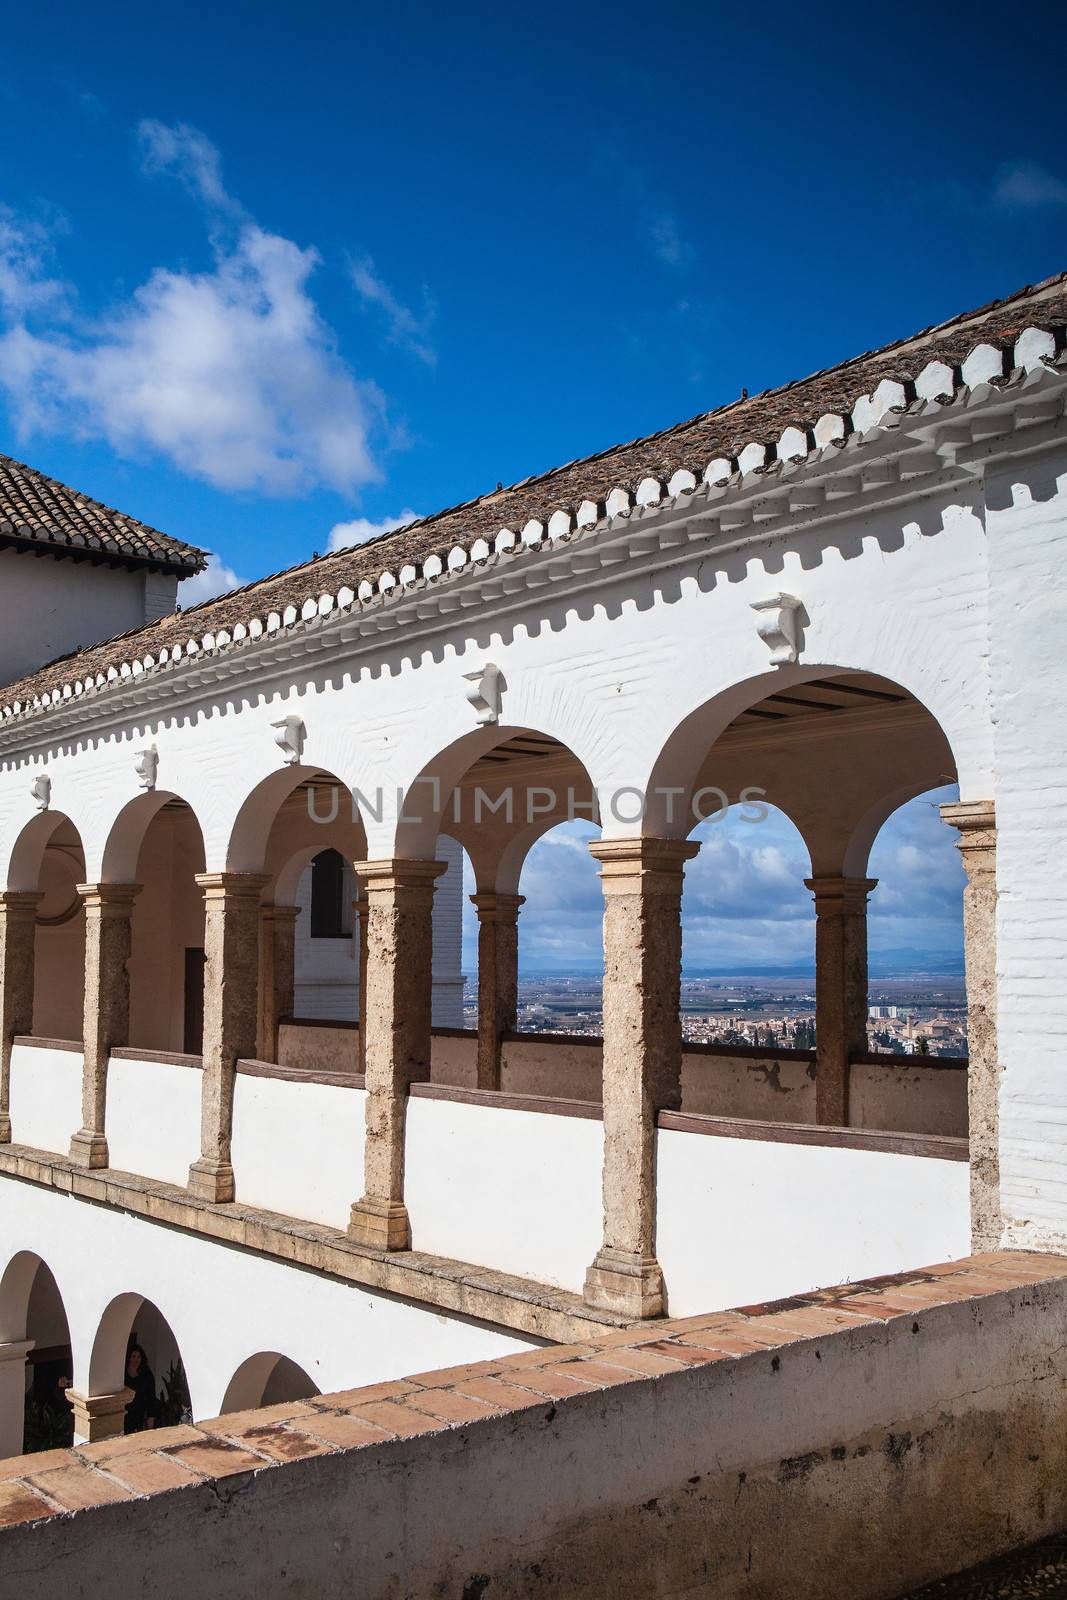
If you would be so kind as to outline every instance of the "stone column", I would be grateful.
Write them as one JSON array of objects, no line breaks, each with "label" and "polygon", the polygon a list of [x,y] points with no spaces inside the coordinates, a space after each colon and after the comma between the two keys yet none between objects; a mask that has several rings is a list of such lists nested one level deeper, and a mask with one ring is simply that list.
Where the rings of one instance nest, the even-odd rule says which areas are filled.
[{"label": "stone column", "polygon": [[476,1087],[481,1090],[499,1090],[501,1078],[501,1040],[504,1033],[514,1029],[517,1021],[518,989],[518,915],[525,898],[519,894],[477,893],[470,897],[477,911],[479,926],[478,957],[478,1030]]},{"label": "stone column", "polygon": [[684,862],[698,852],[698,842],[647,839],[595,841],[588,848],[600,863],[605,900],[603,1009],[604,1243],[586,1274],[585,1297],[589,1304],[636,1318],[661,1315],[665,1304],[662,1272],[655,1255],[655,1141],[657,1112],[680,1107],[682,1046],[680,1016],[681,929],[680,906]]},{"label": "stone column", "polygon": [[404,1199],[404,1137],[409,1084],[430,1079],[432,972],[432,900],[435,879],[446,870],[446,862],[390,859],[357,863],[357,870],[366,888],[368,900],[365,1031],[367,1093],[364,1196],[353,1205],[349,1232],[359,1243],[385,1250],[410,1249],[410,1225]]},{"label": "stone column", "polygon": [[940,806],[942,818],[962,833],[958,845],[967,877],[963,903],[964,952],[968,1014],[968,1098],[972,1248],[977,1252],[999,1248],[1002,1231],[999,1160],[999,1068],[996,983],[996,861],[997,835],[994,802],[958,802]]},{"label": "stone column", "polygon": [[368,897],[364,891],[351,903],[357,919],[358,995],[359,1029],[358,1034],[358,1072],[364,1075],[366,1071],[366,1034],[369,905]]},{"label": "stone column", "polygon": [[123,1431],[126,1409],[135,1396],[132,1389],[124,1387],[118,1391],[110,1394],[87,1395],[67,1389],[67,1397],[73,1407],[74,1444],[95,1442],[121,1435]]},{"label": "stone column", "polygon": [[272,904],[260,907],[261,925],[260,941],[261,963],[259,994],[260,1004],[260,1018],[257,1050],[259,1059],[277,1064],[279,1048],[279,1023],[281,1018],[293,1015],[295,1000],[295,929],[300,907]]},{"label": "stone column", "polygon": [[33,1339],[0,1343],[0,1461],[23,1454],[26,1386],[26,1356],[34,1345]]},{"label": "stone column", "polygon": [[201,1157],[190,1167],[189,1188],[194,1195],[216,1204],[234,1200],[234,1178],[230,1155],[236,1061],[255,1055],[258,1009],[260,895],[268,877],[259,874],[221,872],[196,875],[205,899],[205,966]]},{"label": "stone column", "polygon": [[32,1034],[35,961],[35,912],[41,896],[38,892],[0,891],[0,1143],[10,1143],[12,1136],[10,1113],[10,1067],[12,1044],[15,1036]]},{"label": "stone column", "polygon": [[817,917],[816,930],[816,1122],[839,1127],[848,1125],[849,1057],[867,1050],[868,980],[867,935],[867,899],[878,880],[846,877],[819,877],[804,881],[814,897]]},{"label": "stone column", "polygon": [[99,883],[78,885],[86,911],[85,932],[83,1024],[82,1127],[71,1137],[70,1156],[75,1163],[91,1169],[110,1165],[106,1135],[106,1099],[108,1064],[112,1047],[122,1047],[129,1043],[130,990],[128,964],[132,948],[132,906],[141,885]]}]

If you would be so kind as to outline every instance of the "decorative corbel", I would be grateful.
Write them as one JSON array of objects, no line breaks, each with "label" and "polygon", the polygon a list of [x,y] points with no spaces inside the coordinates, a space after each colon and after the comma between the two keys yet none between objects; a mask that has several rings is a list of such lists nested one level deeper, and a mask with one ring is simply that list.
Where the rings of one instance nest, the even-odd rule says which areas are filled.
[{"label": "decorative corbel", "polygon": [[275,742],[282,752],[285,763],[291,765],[301,762],[306,734],[305,726],[301,718],[291,715],[271,724],[274,731]]},{"label": "decorative corbel", "polygon": [[50,806],[51,796],[51,780],[47,773],[41,773],[31,781],[31,793],[36,809],[40,812],[48,810]]},{"label": "decorative corbel", "polygon": [[150,746],[136,753],[134,764],[135,772],[140,786],[146,790],[153,790],[156,785],[158,766],[158,753],[155,746]]},{"label": "decorative corbel", "polygon": [[502,691],[505,685],[501,671],[495,664],[488,663],[480,669],[463,675],[469,686],[465,691],[466,697],[475,710],[478,724],[496,724],[499,720],[501,711]]},{"label": "decorative corbel", "polygon": [[801,609],[801,601],[796,597],[782,592],[752,604],[750,608],[761,614],[757,623],[757,632],[771,650],[771,663],[776,666],[796,663],[799,657],[802,645],[799,613]]}]

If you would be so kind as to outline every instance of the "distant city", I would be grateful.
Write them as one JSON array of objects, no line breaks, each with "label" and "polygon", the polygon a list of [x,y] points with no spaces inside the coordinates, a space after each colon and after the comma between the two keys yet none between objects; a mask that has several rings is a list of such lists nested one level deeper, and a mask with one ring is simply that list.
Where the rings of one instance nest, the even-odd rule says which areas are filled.
[{"label": "distant city", "polygon": [[[815,1047],[815,990],[812,976],[710,976],[683,979],[681,1003],[683,1035],[687,1041],[766,1048],[810,1049]],[[870,984],[867,1033],[870,1050],[904,1055],[959,1056],[967,1054],[965,983],[962,976],[921,975],[874,979]],[[519,981],[518,1031],[600,1037],[602,1030],[600,978],[581,975],[532,977]],[[477,1025],[477,980],[469,979],[465,996],[465,1027]]]}]

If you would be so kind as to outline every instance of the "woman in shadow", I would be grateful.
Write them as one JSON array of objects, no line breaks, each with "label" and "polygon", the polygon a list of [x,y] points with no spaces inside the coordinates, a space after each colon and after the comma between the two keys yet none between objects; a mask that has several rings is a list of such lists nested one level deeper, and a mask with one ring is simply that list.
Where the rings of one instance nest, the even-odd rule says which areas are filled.
[{"label": "woman in shadow", "polygon": [[124,1433],[129,1434],[156,1428],[158,1409],[154,1376],[141,1345],[133,1343],[128,1351],[125,1378],[126,1386],[132,1390],[134,1397],[127,1406],[124,1424]]}]

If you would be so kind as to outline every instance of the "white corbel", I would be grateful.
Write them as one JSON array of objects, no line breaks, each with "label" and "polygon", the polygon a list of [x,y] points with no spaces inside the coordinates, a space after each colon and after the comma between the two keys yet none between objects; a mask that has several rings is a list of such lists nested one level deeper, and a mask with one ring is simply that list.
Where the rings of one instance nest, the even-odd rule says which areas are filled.
[{"label": "white corbel", "polygon": [[306,734],[305,726],[301,718],[291,715],[273,723],[275,742],[282,752],[285,763],[291,765],[297,764],[301,761]]},{"label": "white corbel", "polygon": [[503,681],[501,671],[495,664],[489,663],[475,671],[463,675],[469,687],[465,691],[466,697],[475,710],[479,724],[496,724],[500,717]]},{"label": "white corbel", "polygon": [[31,781],[31,793],[36,809],[40,812],[48,810],[50,806],[51,796],[51,780],[47,773],[41,773]]},{"label": "white corbel", "polygon": [[758,613],[757,632],[771,650],[771,664],[776,665],[792,664],[798,660],[801,647],[799,615],[801,600],[789,594],[779,593],[766,599],[752,603],[751,608]]},{"label": "white corbel", "polygon": [[156,785],[158,766],[158,753],[155,746],[150,746],[136,753],[134,765],[139,785],[146,790],[153,790]]}]

